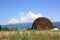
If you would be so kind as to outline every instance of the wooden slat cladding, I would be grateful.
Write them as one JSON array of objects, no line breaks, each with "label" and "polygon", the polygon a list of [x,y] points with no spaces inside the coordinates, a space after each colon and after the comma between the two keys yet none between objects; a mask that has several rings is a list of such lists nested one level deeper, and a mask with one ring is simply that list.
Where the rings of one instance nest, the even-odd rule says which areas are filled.
[{"label": "wooden slat cladding", "polygon": [[32,29],[43,30],[47,29],[51,29],[52,27],[52,23],[48,18],[42,17],[37,18],[35,21],[34,21],[32,25]]}]

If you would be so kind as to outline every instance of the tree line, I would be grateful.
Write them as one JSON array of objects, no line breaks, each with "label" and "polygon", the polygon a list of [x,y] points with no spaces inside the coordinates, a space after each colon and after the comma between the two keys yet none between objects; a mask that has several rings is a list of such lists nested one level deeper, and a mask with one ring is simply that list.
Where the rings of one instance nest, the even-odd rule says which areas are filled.
[{"label": "tree line", "polygon": [[[0,24],[0,31],[16,31],[20,30],[16,27],[11,28],[5,27],[3,28]],[[32,28],[28,28],[30,27],[26,28],[26,30],[32,30]],[[57,28],[57,26],[52,26],[53,28]]]},{"label": "tree line", "polygon": [[17,31],[19,29],[16,27],[11,28],[5,27],[3,28],[0,24],[0,31]]}]

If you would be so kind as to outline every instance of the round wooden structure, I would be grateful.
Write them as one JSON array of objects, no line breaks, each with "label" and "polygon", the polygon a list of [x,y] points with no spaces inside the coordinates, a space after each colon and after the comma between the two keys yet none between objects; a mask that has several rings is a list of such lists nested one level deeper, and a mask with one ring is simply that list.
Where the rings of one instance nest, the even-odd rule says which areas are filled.
[{"label": "round wooden structure", "polygon": [[35,21],[34,21],[32,25],[32,29],[42,30],[51,29],[52,27],[52,23],[48,18],[42,17],[37,18]]}]

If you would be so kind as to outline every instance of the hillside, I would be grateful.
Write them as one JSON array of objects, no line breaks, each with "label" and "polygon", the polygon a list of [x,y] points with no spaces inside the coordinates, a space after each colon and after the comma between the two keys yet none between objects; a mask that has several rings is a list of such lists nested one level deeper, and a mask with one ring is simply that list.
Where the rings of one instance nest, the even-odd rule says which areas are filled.
[{"label": "hillside", "polygon": [[[18,24],[14,24],[2,25],[2,27],[6,27],[10,28],[17,27],[21,29],[24,29],[29,27],[30,29],[32,27],[32,23],[16,23]],[[58,26],[56,27],[60,28],[60,22],[53,22],[53,25]]]}]

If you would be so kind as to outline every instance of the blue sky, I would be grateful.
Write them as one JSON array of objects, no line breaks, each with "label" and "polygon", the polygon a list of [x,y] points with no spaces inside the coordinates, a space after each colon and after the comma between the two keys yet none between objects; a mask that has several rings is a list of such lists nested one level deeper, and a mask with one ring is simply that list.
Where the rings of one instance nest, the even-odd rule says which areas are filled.
[{"label": "blue sky", "polygon": [[40,16],[43,17],[41,16],[49,18],[51,21],[60,21],[60,0],[0,0],[0,25],[3,24],[14,23],[18,23],[22,22],[20,23],[26,22],[30,22],[34,21],[34,19]]}]

